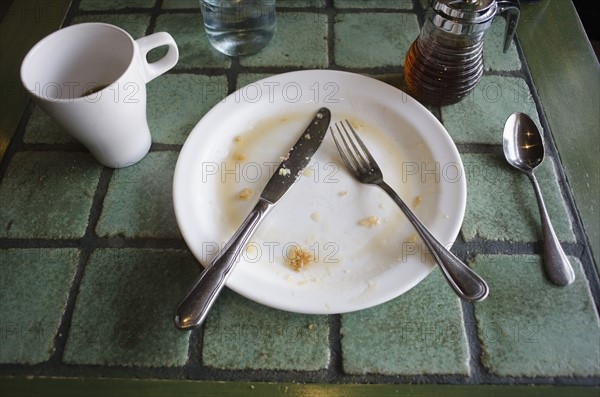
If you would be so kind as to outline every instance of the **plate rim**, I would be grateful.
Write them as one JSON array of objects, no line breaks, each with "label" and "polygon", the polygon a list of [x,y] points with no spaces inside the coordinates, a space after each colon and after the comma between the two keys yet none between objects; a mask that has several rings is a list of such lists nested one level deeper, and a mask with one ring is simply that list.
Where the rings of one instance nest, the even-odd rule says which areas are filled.
[{"label": "plate rim", "polygon": [[[445,134],[437,138],[442,138],[444,142],[444,150],[450,150],[449,156],[457,162],[463,173],[459,181],[460,185],[458,192],[456,212],[458,215],[448,233],[451,241],[455,241],[461,229],[466,210],[467,190],[466,176],[463,162],[457,147],[450,134],[439,120],[423,105],[398,88],[375,78],[360,74],[344,71],[315,69],[295,71],[272,75],[258,80],[239,88],[210,109],[196,124],[190,132],[179,153],[174,172],[172,193],[173,197],[173,203],[177,224],[187,247],[202,266],[207,266],[198,256],[193,243],[189,241],[190,236],[184,221],[185,215],[178,195],[185,174],[184,163],[189,156],[188,151],[192,149],[193,143],[201,133],[202,125],[210,122],[224,110],[236,103],[234,99],[239,92],[251,85],[276,81],[280,82],[308,79],[312,76],[316,81],[329,78],[336,82],[350,83],[355,79],[368,84],[372,84],[378,89],[387,90],[391,93],[402,96],[404,103],[414,107],[427,117],[427,121],[433,124]],[[408,288],[399,293],[390,292],[383,294],[381,298],[362,305],[358,304],[354,307],[338,310],[329,307],[309,308],[286,305],[272,299],[265,299],[251,293],[246,289],[232,284],[230,278],[226,281],[226,286],[241,295],[251,300],[273,308],[299,313],[316,314],[330,314],[345,313],[364,309],[378,305],[398,297],[413,288],[425,279],[437,265],[429,267],[422,277],[409,284]]]}]

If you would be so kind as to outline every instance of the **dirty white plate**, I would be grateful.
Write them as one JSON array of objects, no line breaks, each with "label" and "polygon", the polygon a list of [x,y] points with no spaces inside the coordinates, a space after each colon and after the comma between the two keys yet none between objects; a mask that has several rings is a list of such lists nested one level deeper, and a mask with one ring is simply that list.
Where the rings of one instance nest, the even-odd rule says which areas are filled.
[{"label": "dirty white plate", "polygon": [[[190,134],[179,156],[174,175],[174,203],[177,220],[185,241],[198,260],[206,266],[229,239],[253,206],[273,171],[320,107],[328,107],[332,113],[332,123],[345,119],[352,122],[384,171],[385,178],[441,242],[450,246],[459,232],[466,205],[466,180],[460,156],[447,131],[429,111],[400,90],[379,81],[352,73],[319,70],[294,72],[269,77],[244,87],[226,98],[203,117]],[[387,195],[379,188],[358,183],[346,172],[329,133],[304,174],[280,201],[258,229],[227,282],[227,286],[245,297],[272,307],[295,312],[322,314],[349,312],[377,305],[403,294],[424,279],[435,265],[421,248],[422,244],[413,227]],[[301,271],[294,271],[286,260],[294,246],[314,255],[314,262]],[[252,194],[248,200],[239,199],[239,194],[245,189]]]}]

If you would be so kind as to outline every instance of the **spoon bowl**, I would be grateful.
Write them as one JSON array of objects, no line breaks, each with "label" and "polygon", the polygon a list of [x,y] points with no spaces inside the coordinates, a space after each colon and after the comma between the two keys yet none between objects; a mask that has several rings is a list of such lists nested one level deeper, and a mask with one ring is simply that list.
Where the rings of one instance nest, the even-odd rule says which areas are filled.
[{"label": "spoon bowl", "polygon": [[545,150],[543,139],[532,119],[524,113],[513,113],[506,122],[503,137],[503,147],[505,156],[508,162],[514,167],[524,172],[531,172],[543,162]]},{"label": "spoon bowl", "polygon": [[575,279],[574,272],[563,250],[551,224],[543,199],[539,185],[533,172],[535,168],[541,164],[544,158],[544,143],[543,138],[533,120],[527,115],[523,113],[514,113],[506,121],[503,134],[503,150],[508,163],[528,176],[534,188],[542,223],[544,251],[544,264],[547,277],[557,285],[564,286],[572,283]]}]

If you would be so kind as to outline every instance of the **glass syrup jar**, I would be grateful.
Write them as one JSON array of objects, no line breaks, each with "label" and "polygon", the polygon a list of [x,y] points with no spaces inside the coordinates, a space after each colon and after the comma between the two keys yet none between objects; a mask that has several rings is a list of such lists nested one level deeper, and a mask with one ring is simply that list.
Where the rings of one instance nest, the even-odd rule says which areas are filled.
[{"label": "glass syrup jar", "polygon": [[520,13],[518,0],[431,0],[421,32],[410,48],[405,61],[405,78],[409,93],[421,102],[433,105],[446,105],[458,102],[468,95],[475,87],[483,72],[483,49],[484,33],[491,25],[495,15],[502,15],[506,20],[506,26],[504,42],[504,53],[508,49],[515,33]]}]

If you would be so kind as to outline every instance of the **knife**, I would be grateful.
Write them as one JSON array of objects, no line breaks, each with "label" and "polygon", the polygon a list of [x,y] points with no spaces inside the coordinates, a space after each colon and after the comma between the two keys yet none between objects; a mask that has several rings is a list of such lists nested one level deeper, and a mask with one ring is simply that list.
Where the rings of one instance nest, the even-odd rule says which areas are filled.
[{"label": "knife", "polygon": [[202,324],[228,278],[234,266],[241,251],[264,218],[300,176],[321,144],[326,134],[331,118],[331,111],[326,108],[321,108],[276,170],[263,190],[257,203],[240,227],[217,256],[201,274],[189,292],[176,309],[175,323],[176,327],[182,330],[187,330]]}]

